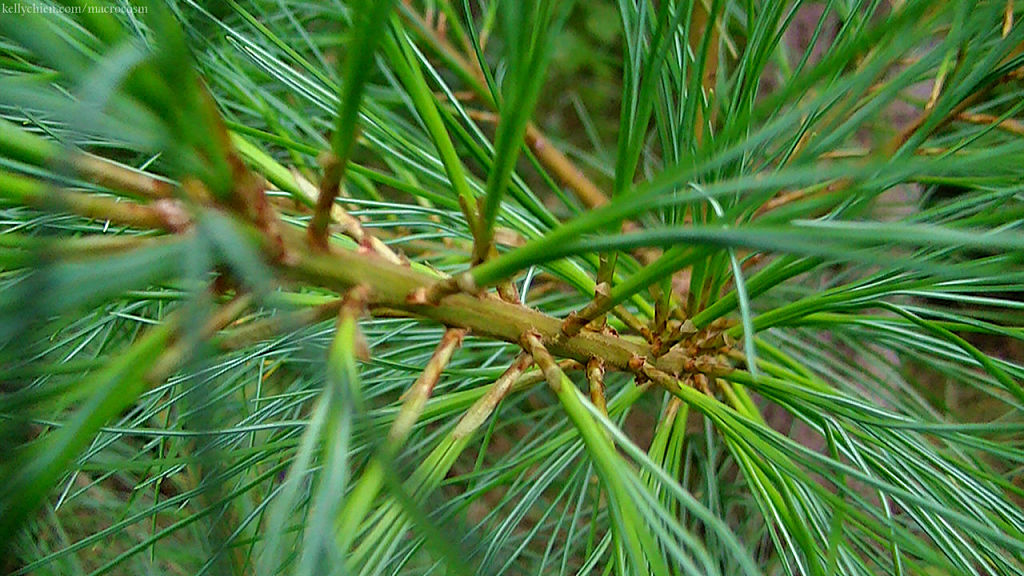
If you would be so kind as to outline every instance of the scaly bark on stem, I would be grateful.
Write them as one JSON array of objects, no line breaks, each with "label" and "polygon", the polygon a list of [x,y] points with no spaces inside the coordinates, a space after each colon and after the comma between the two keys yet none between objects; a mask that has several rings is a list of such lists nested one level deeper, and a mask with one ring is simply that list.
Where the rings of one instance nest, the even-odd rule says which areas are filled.
[{"label": "scaly bark on stem", "polygon": [[[377,257],[339,248],[328,254],[294,250],[295,261],[283,265],[285,271],[293,277],[324,287],[340,291],[361,283],[367,284],[371,291],[369,302],[370,308],[379,307],[399,310],[449,326],[468,329],[477,336],[517,343],[522,333],[529,330],[537,331],[553,354],[585,363],[594,357],[604,358],[607,367],[627,371],[632,358],[653,356],[647,343],[604,333],[584,331],[573,337],[564,336],[561,329],[562,321],[535,310],[488,295],[476,296],[463,292],[445,296],[433,305],[422,299],[409,297],[415,294],[423,294],[438,282],[436,278],[410,268],[394,265]],[[668,373],[677,374],[696,368],[694,362],[679,351],[671,351],[654,360],[654,365]],[[286,233],[288,243],[295,245],[302,240]]]}]

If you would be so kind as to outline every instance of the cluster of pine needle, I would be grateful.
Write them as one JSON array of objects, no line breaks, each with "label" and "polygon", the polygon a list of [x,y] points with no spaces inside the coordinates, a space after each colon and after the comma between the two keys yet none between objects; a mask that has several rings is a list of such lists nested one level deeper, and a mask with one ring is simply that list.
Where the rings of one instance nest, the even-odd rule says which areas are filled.
[{"label": "cluster of pine needle", "polygon": [[[948,1],[611,0],[594,4],[564,0],[348,0],[146,1],[60,0],[0,17],[0,551],[11,574],[865,574],[1018,574],[1024,572],[1024,302],[1024,74],[1024,30],[1014,0]],[[589,59],[613,61],[616,116],[589,108],[560,63],[589,42]],[[590,29],[596,13],[619,19],[601,46]]]}]

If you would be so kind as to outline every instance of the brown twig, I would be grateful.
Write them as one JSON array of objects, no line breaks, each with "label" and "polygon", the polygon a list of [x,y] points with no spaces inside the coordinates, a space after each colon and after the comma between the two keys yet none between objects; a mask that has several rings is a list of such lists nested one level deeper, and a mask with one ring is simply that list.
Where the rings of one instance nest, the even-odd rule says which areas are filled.
[{"label": "brown twig", "polygon": [[498,405],[509,393],[525,371],[533,362],[533,357],[526,353],[521,353],[509,367],[491,386],[484,395],[473,404],[461,418],[452,432],[452,438],[458,439],[467,437],[480,427],[494,411]]},{"label": "brown twig", "polygon": [[525,136],[526,144],[544,167],[551,172],[560,183],[569,188],[583,205],[588,208],[596,208],[608,203],[608,197],[569,158],[556,147],[552,145],[546,136],[532,122],[527,125]]},{"label": "brown twig", "polygon": [[[595,288],[594,298],[580,311],[573,311],[563,320],[561,328],[562,334],[569,337],[579,334],[581,330],[610,311],[626,325],[629,329],[638,334],[642,334],[646,329],[643,323],[623,306],[614,304],[610,296],[610,288],[607,283],[599,283]],[[602,329],[605,323],[600,323],[595,329]]]},{"label": "brown twig", "polygon": [[323,171],[323,175],[320,181],[319,192],[313,214],[308,226],[308,237],[311,246],[319,250],[327,250],[327,231],[331,216],[332,208],[338,195],[344,171],[344,164],[332,153],[327,153],[321,159]]},{"label": "brown twig", "polygon": [[[359,219],[353,216],[335,201],[329,208],[329,218],[338,224],[341,233],[352,239],[361,246],[377,254],[388,261],[398,264],[407,264],[407,261],[376,236],[367,232]],[[300,192],[315,203],[319,202],[320,195],[318,189],[297,170],[292,168],[291,172]]]},{"label": "brown twig", "polygon": [[423,371],[414,383],[403,395],[404,402],[392,424],[389,434],[389,440],[395,443],[401,443],[408,435],[419,416],[434,388],[440,379],[442,372],[449,362],[455,350],[460,346],[466,333],[465,329],[449,328],[444,334]]},{"label": "brown twig", "polygon": [[[1017,68],[979,88],[960,102],[936,124],[931,129],[928,134],[933,133],[940,128],[965,114],[968,108],[977,102],[999,84],[1019,79],[1024,72],[1024,68]],[[884,149],[889,154],[894,153],[908,141],[930,118],[935,108],[926,108],[918,118],[892,139]],[[1004,62],[1011,57],[1007,56]]]},{"label": "brown twig", "polygon": [[550,387],[554,390],[559,390],[563,383],[563,373],[551,354],[544,345],[541,336],[538,332],[529,329],[520,336],[520,344],[526,352],[532,355],[538,367],[544,375]]},{"label": "brown twig", "polygon": [[610,295],[610,285],[606,282],[599,282],[595,287],[595,291],[593,299],[581,310],[571,312],[563,322],[561,328],[563,334],[569,337],[575,336],[588,324],[601,316],[613,307]]},{"label": "brown twig", "polygon": [[850,185],[852,181],[847,178],[832,181],[825,186],[817,185],[799,190],[787,191],[780,193],[759,207],[754,213],[751,219],[757,219],[770,212],[791,203],[821,195],[833,193],[842,190]]},{"label": "brown twig", "polygon": [[0,171],[0,175],[6,187],[5,194],[16,197],[25,204],[43,210],[53,210],[66,212],[89,218],[113,222],[117,224],[140,229],[156,229],[171,232],[182,232],[191,226],[190,218],[183,205],[176,200],[162,199],[148,205],[64,189],[53,189],[47,184],[27,177],[10,174]]},{"label": "brown twig", "polygon": [[126,167],[109,160],[86,153],[73,153],[70,158],[70,163],[74,170],[87,179],[103,186],[116,190],[132,193],[147,198],[156,199],[173,198],[176,187],[174,184]]},{"label": "brown twig", "polygon": [[[705,92],[710,93],[715,87],[718,71],[718,59],[719,29],[716,22],[711,21],[711,15],[703,2],[698,1],[694,5],[690,27],[691,32],[688,42],[693,53],[700,53],[702,43],[708,42],[708,51],[701,81],[701,86]],[[703,141],[705,121],[703,108],[697,105],[694,137],[699,146]],[[717,109],[713,108],[708,122],[714,123]],[[706,37],[705,30],[709,30],[710,34]]]},{"label": "brown twig", "polygon": [[[238,151],[214,97],[205,82],[199,80],[198,89],[204,116],[210,127],[219,151],[231,174],[231,189],[227,198],[220,198],[222,204],[229,206],[253,224],[267,240],[274,259],[278,261],[283,261],[289,259],[281,234],[281,223],[276,211],[266,196],[266,179],[249,170]],[[193,179],[191,188],[202,188],[201,183]],[[189,182],[184,182],[185,193],[189,193]]]},{"label": "brown twig", "polygon": [[999,116],[989,114],[962,112],[956,115],[956,119],[962,121],[974,124],[985,125],[991,125],[995,124],[997,128],[1001,129],[1009,133],[1024,137],[1024,124],[1018,120],[1013,118],[1007,118],[1000,120]]}]

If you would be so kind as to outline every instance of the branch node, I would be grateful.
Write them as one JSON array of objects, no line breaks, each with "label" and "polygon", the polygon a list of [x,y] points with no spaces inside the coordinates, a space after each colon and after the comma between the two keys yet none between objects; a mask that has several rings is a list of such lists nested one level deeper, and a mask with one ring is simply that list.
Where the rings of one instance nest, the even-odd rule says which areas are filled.
[{"label": "branch node", "polygon": [[627,365],[630,370],[634,372],[640,372],[648,365],[646,356],[642,356],[634,354],[629,360]]},{"label": "branch node", "polygon": [[570,338],[578,334],[587,323],[586,319],[579,315],[576,311],[572,311],[564,320],[561,325],[561,333],[565,336]]},{"label": "branch node", "polygon": [[526,352],[533,356],[536,363],[544,375],[550,387],[556,392],[560,389],[562,382],[563,372],[542,342],[541,334],[535,330],[531,329],[523,333],[520,338],[520,343]]},{"label": "branch node", "polygon": [[611,286],[606,282],[600,282],[595,287],[593,300],[578,312],[574,311],[569,314],[563,323],[561,329],[562,333],[569,337],[575,336],[585,327],[596,318],[612,308],[611,299]]},{"label": "branch node", "polygon": [[437,304],[431,302],[427,288],[422,286],[416,288],[406,296],[406,303],[412,305],[426,305]]},{"label": "branch node", "polygon": [[368,285],[364,284],[359,284],[351,288],[345,295],[342,306],[343,313],[352,315],[357,318],[365,311],[372,291]]},{"label": "branch node", "polygon": [[180,201],[166,198],[162,198],[153,202],[151,206],[154,211],[161,219],[168,230],[174,233],[181,233],[191,228],[192,224],[191,218]]},{"label": "branch node", "polygon": [[436,282],[425,292],[425,304],[438,305],[443,297],[458,293],[463,292],[479,296],[482,292],[477,286],[472,276],[469,272],[465,272],[456,276]]}]

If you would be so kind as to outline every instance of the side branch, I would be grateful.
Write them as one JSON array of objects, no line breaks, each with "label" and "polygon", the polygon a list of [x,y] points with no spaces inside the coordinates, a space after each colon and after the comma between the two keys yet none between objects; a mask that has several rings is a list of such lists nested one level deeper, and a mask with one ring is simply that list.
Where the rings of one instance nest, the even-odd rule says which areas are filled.
[{"label": "side branch", "polygon": [[456,349],[460,347],[466,333],[465,329],[447,329],[423,371],[408,391],[403,395],[404,403],[392,425],[389,435],[389,440],[400,444],[405,440],[422,411],[434,388],[439,381],[444,369],[450,361]]},{"label": "side branch", "polygon": [[331,220],[332,207],[338,195],[347,160],[341,160],[331,152],[323,161],[324,174],[320,182],[319,191],[313,216],[309,223],[307,231],[310,244],[315,248],[321,250],[327,250],[328,226]]}]

